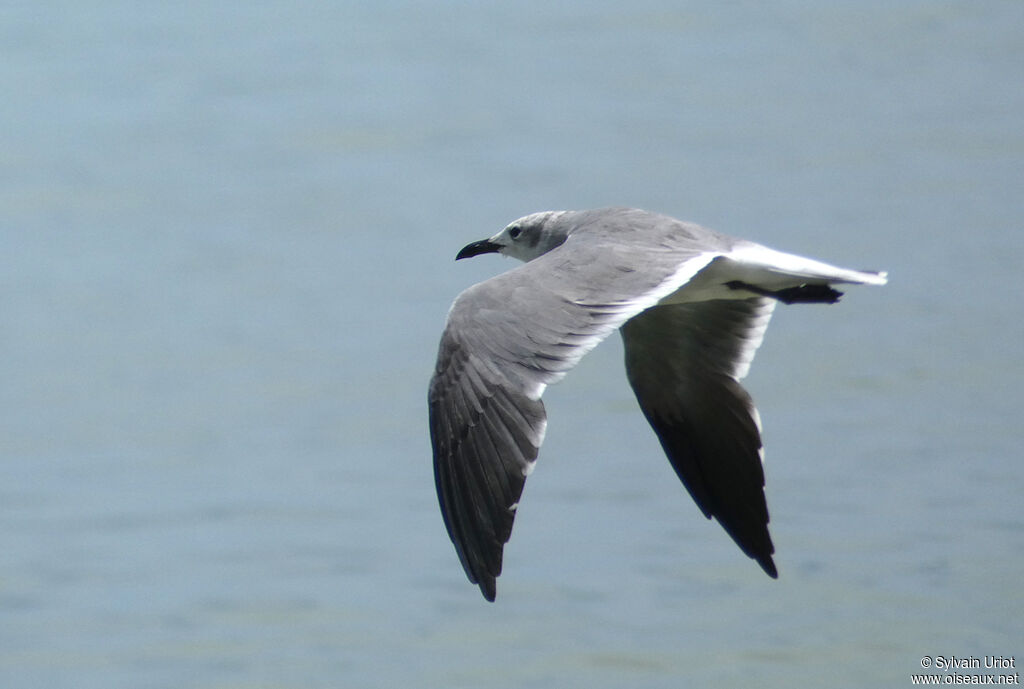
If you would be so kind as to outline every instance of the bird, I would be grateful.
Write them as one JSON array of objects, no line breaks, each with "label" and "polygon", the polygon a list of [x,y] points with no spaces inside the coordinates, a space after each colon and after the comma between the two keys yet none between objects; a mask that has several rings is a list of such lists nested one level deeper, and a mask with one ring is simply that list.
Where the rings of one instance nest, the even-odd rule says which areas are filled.
[{"label": "bird", "polygon": [[561,380],[585,354],[618,329],[624,342],[626,376],[673,469],[706,518],[715,518],[742,551],[774,579],[778,576],[765,496],[760,416],[742,384],[777,303],[835,303],[842,295],[833,284],[886,284],[886,272],[849,270],[726,235],[670,216],[633,208],[617,207],[577,211],[545,211],[520,217],[489,238],[468,244],[457,253],[456,261],[492,252],[521,260],[523,264],[470,287],[457,296],[448,313],[428,391],[428,411],[436,492],[444,524],[468,579],[491,602],[525,482],[535,465],[548,423],[541,397],[547,386]]}]

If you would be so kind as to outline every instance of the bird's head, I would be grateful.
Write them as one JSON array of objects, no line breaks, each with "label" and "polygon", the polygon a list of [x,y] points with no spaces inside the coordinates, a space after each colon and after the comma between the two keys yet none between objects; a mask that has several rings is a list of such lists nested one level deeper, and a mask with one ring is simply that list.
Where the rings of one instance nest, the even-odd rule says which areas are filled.
[{"label": "bird's head", "polygon": [[499,233],[487,239],[474,242],[464,247],[456,256],[456,260],[487,253],[498,253],[524,261],[529,261],[542,255],[564,243],[569,233],[569,223],[559,222],[566,215],[566,211],[546,211],[525,216],[509,224]]}]

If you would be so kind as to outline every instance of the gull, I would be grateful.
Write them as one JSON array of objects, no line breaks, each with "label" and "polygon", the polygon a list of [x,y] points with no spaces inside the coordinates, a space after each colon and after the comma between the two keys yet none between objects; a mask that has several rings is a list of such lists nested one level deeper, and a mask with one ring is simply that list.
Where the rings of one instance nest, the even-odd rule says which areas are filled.
[{"label": "gull", "polygon": [[770,577],[777,578],[765,496],[760,417],[741,381],[747,373],[777,303],[835,303],[841,296],[833,284],[886,284],[886,273],[850,270],[731,237],[663,215],[631,208],[539,212],[515,220],[494,236],[465,246],[455,260],[492,252],[519,259],[526,263],[466,289],[456,298],[448,314],[427,396],[436,488],[444,523],[466,574],[489,602],[495,599],[504,546],[509,539],[525,481],[533,469],[547,428],[542,394],[616,329],[622,334],[628,380],[671,465],[705,517],[716,519],[746,555],[755,560]]}]

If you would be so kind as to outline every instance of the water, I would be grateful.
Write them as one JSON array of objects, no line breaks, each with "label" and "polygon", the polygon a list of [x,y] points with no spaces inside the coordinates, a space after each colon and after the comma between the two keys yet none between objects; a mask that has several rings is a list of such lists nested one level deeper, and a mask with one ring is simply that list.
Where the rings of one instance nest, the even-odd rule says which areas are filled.
[{"label": "water", "polygon": [[[701,8],[655,3],[252,3],[240,8],[185,2],[156,8],[118,2],[12,3],[0,9],[3,144],[0,159],[0,684],[6,687],[600,687],[604,686],[907,686],[923,655],[1021,655],[1024,553],[1020,451],[1022,198],[1024,7],[1018,3],[739,3]],[[889,286],[851,290],[840,306],[779,309],[748,381],[766,424],[768,495],[781,578],[772,582],[691,505],[638,412],[622,373],[620,343],[609,340],[548,394],[549,436],[523,500],[494,606],[465,581],[436,509],[426,428],[425,391],[446,309],[458,291],[511,265],[491,257],[453,264],[455,251],[528,211],[615,204],[643,206],[842,265],[890,270]]]}]

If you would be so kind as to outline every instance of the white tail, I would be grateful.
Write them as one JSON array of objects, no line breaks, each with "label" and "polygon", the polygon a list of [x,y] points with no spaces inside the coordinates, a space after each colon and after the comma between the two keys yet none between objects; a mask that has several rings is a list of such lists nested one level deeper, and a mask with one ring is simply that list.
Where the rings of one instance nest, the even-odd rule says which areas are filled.
[{"label": "white tail", "polygon": [[757,274],[760,279],[749,279],[748,282],[766,287],[775,287],[788,285],[794,282],[810,282],[884,285],[887,281],[887,272],[860,271],[843,268],[812,259],[779,251],[753,243],[742,243],[727,254],[728,258]]}]

